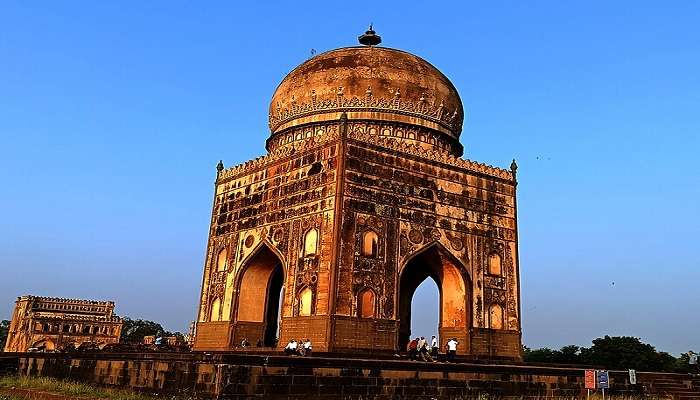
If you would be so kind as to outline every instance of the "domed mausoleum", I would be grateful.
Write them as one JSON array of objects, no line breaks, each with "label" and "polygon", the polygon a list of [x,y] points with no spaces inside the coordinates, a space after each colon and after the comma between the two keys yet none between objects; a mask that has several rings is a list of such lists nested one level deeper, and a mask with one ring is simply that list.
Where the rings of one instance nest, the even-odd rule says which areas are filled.
[{"label": "domed mausoleum", "polygon": [[516,165],[506,170],[462,159],[463,147],[459,141],[465,114],[459,94],[448,78],[428,62],[405,51],[378,47],[379,38],[371,29],[359,39],[365,46],[336,49],[314,56],[290,72],[276,88],[269,106],[270,135],[266,143],[267,155],[227,169],[218,165],[211,225],[196,331],[195,350],[235,350],[244,338],[254,345],[280,349],[291,339],[312,339],[315,351],[390,352],[404,351],[411,335],[411,302],[415,289],[426,279],[433,279],[440,290],[438,332],[442,350],[450,337],[459,340],[458,355],[520,358],[521,333],[516,210]]}]

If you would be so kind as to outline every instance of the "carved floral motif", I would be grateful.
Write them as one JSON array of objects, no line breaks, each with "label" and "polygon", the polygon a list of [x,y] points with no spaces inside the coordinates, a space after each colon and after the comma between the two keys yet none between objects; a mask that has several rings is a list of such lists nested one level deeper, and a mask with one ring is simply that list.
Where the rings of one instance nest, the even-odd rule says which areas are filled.
[{"label": "carved floral motif", "polygon": [[377,112],[389,112],[414,117],[419,117],[433,122],[451,131],[460,132],[462,128],[463,118],[457,110],[447,110],[443,104],[430,104],[422,98],[416,101],[407,100],[397,95],[398,91],[387,97],[377,97],[370,91],[366,97],[360,98],[354,96],[350,98],[345,97],[341,86],[335,94],[329,93],[327,98],[320,98],[313,93],[311,102],[299,102],[292,99],[290,108],[283,108],[278,105],[269,113],[269,129],[274,132],[278,127],[294,119],[326,112],[347,112],[354,111]]}]

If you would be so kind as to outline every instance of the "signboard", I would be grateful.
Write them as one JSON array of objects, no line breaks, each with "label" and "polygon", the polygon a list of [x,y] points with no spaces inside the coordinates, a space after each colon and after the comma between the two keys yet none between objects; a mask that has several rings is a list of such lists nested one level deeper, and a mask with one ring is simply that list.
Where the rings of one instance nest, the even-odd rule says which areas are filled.
[{"label": "signboard", "polygon": [[629,372],[629,381],[631,385],[635,385],[637,384],[636,371],[632,369],[630,369]]},{"label": "signboard", "polygon": [[588,389],[596,389],[596,375],[594,370],[586,370],[585,373],[585,388]]},{"label": "signboard", "polygon": [[608,371],[598,371],[597,374],[597,384],[598,388],[604,389],[608,389],[609,387],[609,376]]}]

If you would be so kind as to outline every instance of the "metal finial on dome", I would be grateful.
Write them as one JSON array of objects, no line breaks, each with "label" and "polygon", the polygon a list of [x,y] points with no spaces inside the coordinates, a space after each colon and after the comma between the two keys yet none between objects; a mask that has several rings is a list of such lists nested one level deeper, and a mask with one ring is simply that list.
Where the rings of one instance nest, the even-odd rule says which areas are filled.
[{"label": "metal finial on dome", "polygon": [[372,24],[370,24],[369,29],[362,35],[358,37],[359,42],[364,45],[369,46],[373,46],[377,45],[381,43],[381,36],[377,35],[373,28]]}]

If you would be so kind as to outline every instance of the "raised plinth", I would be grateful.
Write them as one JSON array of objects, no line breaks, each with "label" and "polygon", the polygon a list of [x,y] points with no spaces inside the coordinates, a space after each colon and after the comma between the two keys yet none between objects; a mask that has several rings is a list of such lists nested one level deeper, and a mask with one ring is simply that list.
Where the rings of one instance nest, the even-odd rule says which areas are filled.
[{"label": "raised plinth", "polygon": [[[103,385],[126,387],[138,391],[155,392],[161,394],[182,394],[225,399],[259,398],[274,399],[302,398],[307,399],[364,399],[371,398],[382,399],[455,398],[474,397],[483,393],[503,397],[537,396],[585,397],[583,386],[584,369],[568,366],[547,366],[523,364],[470,363],[428,363],[399,360],[378,360],[325,357],[289,357],[266,354],[221,353],[215,354],[200,353],[92,354],[44,354],[22,353],[17,355],[20,374],[66,378]],[[685,388],[684,393],[700,394],[700,380],[681,374],[637,373],[638,385],[629,385],[627,371],[612,371],[610,394],[662,393],[670,382],[677,388]]]}]

